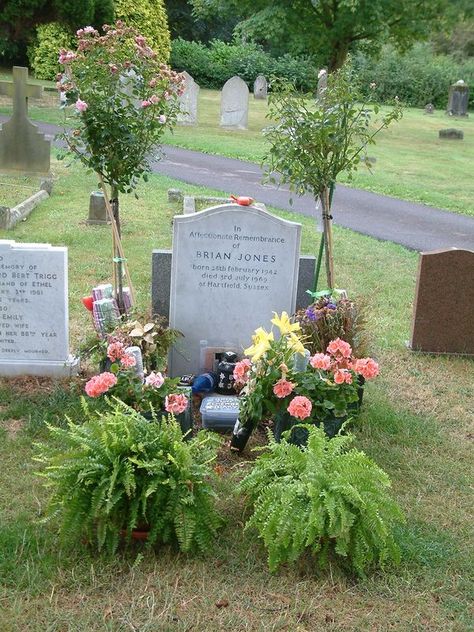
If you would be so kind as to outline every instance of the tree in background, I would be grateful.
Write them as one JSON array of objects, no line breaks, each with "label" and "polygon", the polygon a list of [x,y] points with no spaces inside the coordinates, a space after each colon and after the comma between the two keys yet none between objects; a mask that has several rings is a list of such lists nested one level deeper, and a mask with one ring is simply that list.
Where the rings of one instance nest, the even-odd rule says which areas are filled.
[{"label": "tree in background", "polygon": [[126,25],[131,26],[138,30],[147,40],[157,55],[160,61],[167,62],[169,59],[171,47],[170,36],[168,25],[167,15],[163,0],[114,0],[116,18],[122,20]]},{"label": "tree in background", "polygon": [[212,40],[217,39],[228,41],[232,39],[234,29],[238,21],[238,19],[234,12],[223,12],[219,6],[218,11],[214,11],[204,18],[200,18],[194,11],[193,6],[188,0],[165,0],[169,26],[172,40],[179,38],[189,41],[209,43]]},{"label": "tree in background", "polygon": [[407,48],[415,41],[428,38],[443,21],[443,12],[449,0],[370,0],[294,0],[290,3],[286,0],[191,0],[197,16],[206,16],[217,10],[231,9],[242,18],[235,31],[241,37],[256,41],[277,52],[308,53],[314,54],[331,72],[343,66],[349,52],[355,47],[362,48],[370,52],[376,51],[389,39],[402,48]]}]

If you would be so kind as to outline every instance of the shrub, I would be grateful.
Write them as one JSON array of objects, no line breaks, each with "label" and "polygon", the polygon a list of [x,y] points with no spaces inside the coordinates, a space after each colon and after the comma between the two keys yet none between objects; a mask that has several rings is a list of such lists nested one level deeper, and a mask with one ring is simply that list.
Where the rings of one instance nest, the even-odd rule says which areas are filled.
[{"label": "shrub", "polygon": [[128,26],[132,26],[136,29],[147,39],[150,46],[156,53],[160,61],[164,62],[168,62],[170,55],[171,44],[166,11],[163,0],[135,0],[131,3],[130,0],[115,0],[115,18],[121,20]]},{"label": "shrub", "polygon": [[84,407],[85,424],[74,424],[69,420],[68,429],[48,427],[54,441],[50,444],[37,444],[38,455],[35,459],[45,466],[39,474],[52,491],[49,507],[49,516],[61,520],[59,525],[63,541],[70,542],[85,537],[99,549],[112,553],[117,549],[123,531],[129,539],[133,529],[149,527],[148,544],[174,542],[185,552],[197,549],[205,552],[212,543],[221,522],[214,505],[216,496],[210,481],[213,474],[211,463],[215,456],[216,436],[202,432],[189,442],[184,442],[178,425],[173,418],[162,417],[161,423],[147,421],[139,414],[118,401],[102,414],[92,414]]},{"label": "shrub", "polygon": [[28,56],[30,65],[34,72],[36,78],[40,79],[53,80],[60,69],[58,61],[60,48],[68,48],[72,46],[74,38],[71,32],[61,24],[53,22],[38,26],[35,40],[28,49]]},{"label": "shrub", "polygon": [[322,429],[307,425],[308,445],[302,449],[287,442],[276,443],[269,432],[270,444],[256,461],[253,470],[239,485],[239,492],[247,493],[254,510],[245,528],[255,528],[268,551],[269,570],[275,570],[283,563],[296,561],[306,550],[316,556],[320,565],[326,566],[330,552],[345,560],[361,576],[370,566],[377,563],[382,567],[389,561],[399,562],[399,550],[392,533],[392,526],[403,519],[403,513],[387,493],[390,483],[389,476],[361,451],[346,448],[354,438],[350,436],[338,436],[329,440]]}]

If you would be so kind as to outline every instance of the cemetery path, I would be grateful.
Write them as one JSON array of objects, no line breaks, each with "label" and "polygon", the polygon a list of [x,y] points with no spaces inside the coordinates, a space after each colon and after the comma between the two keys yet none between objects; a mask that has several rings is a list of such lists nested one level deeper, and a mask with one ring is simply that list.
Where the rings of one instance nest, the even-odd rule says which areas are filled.
[{"label": "cemetery path", "polygon": [[[442,248],[455,247],[474,250],[474,218],[411,202],[344,186],[338,185],[335,192],[333,207],[334,223],[381,240],[391,241],[417,251],[427,251]],[[289,203],[290,195],[287,188],[261,184],[261,169],[257,164],[220,156],[211,155],[172,146],[164,146],[166,158],[153,164],[153,171],[192,184],[203,186],[229,193],[252,196],[258,201],[274,207],[319,218],[319,212],[315,211],[314,199],[310,196],[294,197],[293,205]],[[61,128],[47,124],[38,123],[41,130],[48,135],[55,135]],[[1,123],[7,117],[0,117]]]}]

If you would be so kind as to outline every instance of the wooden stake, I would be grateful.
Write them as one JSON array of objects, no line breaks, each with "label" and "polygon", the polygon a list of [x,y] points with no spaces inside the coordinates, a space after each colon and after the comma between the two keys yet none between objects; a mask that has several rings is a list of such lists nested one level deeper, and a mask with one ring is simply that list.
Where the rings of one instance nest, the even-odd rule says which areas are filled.
[{"label": "wooden stake", "polygon": [[334,268],[333,249],[332,226],[332,220],[330,204],[329,188],[325,186],[320,195],[322,207],[322,215],[324,231],[326,262],[326,270],[328,289],[333,290],[335,286],[334,281]]}]

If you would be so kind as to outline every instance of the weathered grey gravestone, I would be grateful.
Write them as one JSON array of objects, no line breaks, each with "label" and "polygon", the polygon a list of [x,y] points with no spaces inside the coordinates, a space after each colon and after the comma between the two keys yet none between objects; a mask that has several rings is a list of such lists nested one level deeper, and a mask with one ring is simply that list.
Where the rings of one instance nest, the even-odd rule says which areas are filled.
[{"label": "weathered grey gravestone", "polygon": [[424,113],[428,115],[432,115],[434,112],[434,106],[432,103],[428,103],[425,107],[424,109]]},{"label": "weathered grey gravestone", "polygon": [[92,192],[90,196],[89,209],[89,215],[86,223],[92,225],[105,225],[109,223],[105,201],[104,195],[102,191]]},{"label": "weathered grey gravestone", "polygon": [[196,125],[198,121],[198,99],[200,87],[188,73],[184,70],[185,84],[185,88],[183,94],[179,97],[180,111],[178,115],[178,123],[184,125]]},{"label": "weathered grey gravestone", "polygon": [[170,368],[172,376],[200,370],[200,341],[205,340],[211,347],[231,343],[234,348],[243,349],[250,344],[253,331],[260,326],[269,328],[273,312],[286,311],[291,314],[295,310],[297,294],[301,225],[278,218],[258,208],[227,204],[210,208],[192,215],[175,216],[174,222],[173,248],[170,293],[170,326],[182,332],[184,336],[171,355]]},{"label": "weathered grey gravestone", "polygon": [[266,99],[268,92],[268,84],[266,78],[262,75],[258,75],[255,80],[254,85],[254,89],[253,91],[255,99]]},{"label": "weathered grey gravestone", "polygon": [[0,81],[0,94],[6,94],[13,98],[13,115],[2,127],[0,131],[0,171],[9,172],[45,175],[50,172],[50,143],[38,129],[27,117],[28,97],[40,98],[43,93],[43,88],[39,86],[28,84],[28,69],[14,66],[13,71],[13,83]]},{"label": "weathered grey gravestone", "polygon": [[326,91],[328,78],[327,71],[326,69],[321,69],[318,74],[318,80],[316,98],[320,104],[324,99],[324,95]]},{"label": "weathered grey gravestone", "polygon": [[447,129],[439,130],[439,138],[442,139],[448,139],[461,140],[464,138],[464,134],[463,130],[461,130],[453,128],[449,128]]},{"label": "weathered grey gravestone", "polygon": [[469,86],[462,80],[460,80],[450,86],[448,98],[448,104],[446,114],[452,116],[468,116],[469,90]]},{"label": "weathered grey gravestone", "polygon": [[220,126],[243,129],[247,129],[248,117],[248,105],[249,91],[245,82],[239,76],[234,76],[226,82],[222,89],[221,98],[221,111]]},{"label": "weathered grey gravestone", "polygon": [[41,244],[17,243],[13,241],[0,240],[0,375],[7,376],[21,375],[68,376],[78,371],[78,360],[69,355],[68,311],[67,248]]},{"label": "weathered grey gravestone", "polygon": [[474,354],[474,252],[454,248],[447,250],[439,250],[420,254],[418,270],[410,346],[413,350],[438,353]]}]

